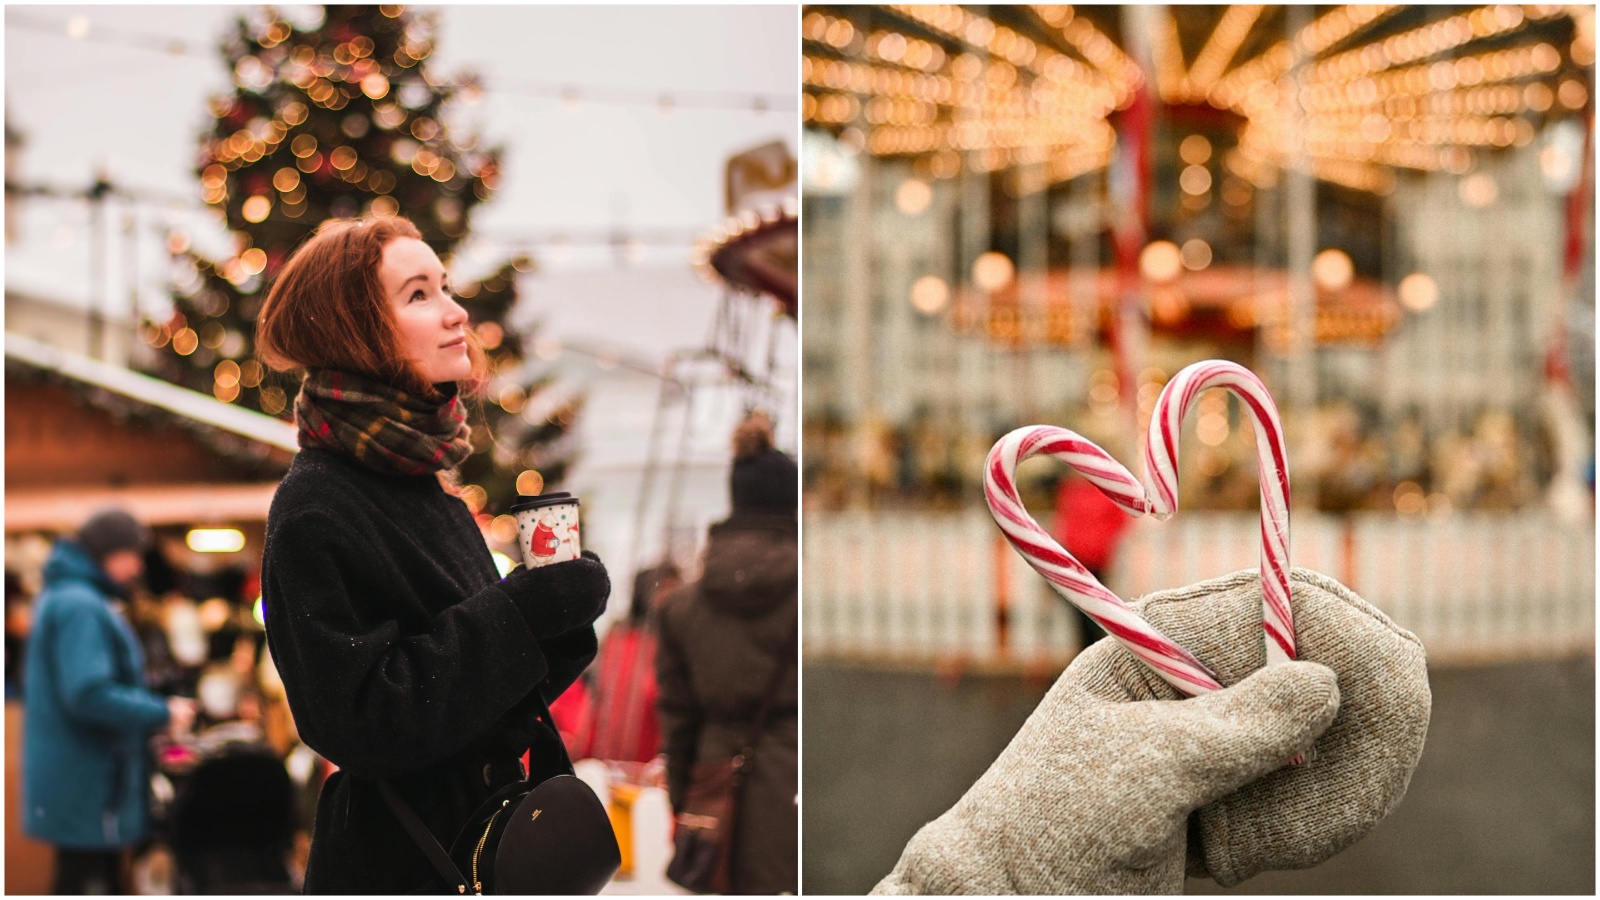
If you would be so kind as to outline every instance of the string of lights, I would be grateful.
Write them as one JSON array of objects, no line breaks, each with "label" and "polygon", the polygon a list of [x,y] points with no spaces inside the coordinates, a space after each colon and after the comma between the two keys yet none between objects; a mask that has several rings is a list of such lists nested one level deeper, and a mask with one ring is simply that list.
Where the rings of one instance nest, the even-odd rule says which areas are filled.
[{"label": "string of lights", "polygon": [[801,22],[805,42],[842,53],[873,58],[871,63],[806,55],[802,61],[802,83],[815,90],[802,97],[802,119],[842,127],[861,119],[869,128],[861,140],[876,155],[921,155],[951,148],[975,152],[972,164],[985,171],[1011,164],[1053,163],[1052,172],[1063,171],[1062,159],[1099,158],[1109,143],[1104,119],[1127,93],[1112,77],[958,6],[890,6],[896,13],[969,49],[952,57],[936,44],[892,31],[859,32],[848,19],[811,10]]},{"label": "string of lights", "polygon": [[1180,86],[1180,94],[1187,99],[1199,100],[1204,98],[1223,73],[1265,8],[1261,5],[1242,4],[1229,7],[1216,28],[1209,37]]},{"label": "string of lights", "polygon": [[[667,226],[648,228],[598,228],[526,232],[473,228],[473,246],[494,248],[508,252],[525,251],[558,257],[580,248],[609,248],[630,254],[649,248],[692,250],[703,231],[697,226]],[[117,199],[125,205],[139,210],[166,213],[166,216],[141,216],[139,220],[148,228],[164,235],[183,228],[172,215],[190,212],[215,213],[214,208],[177,193],[144,188],[132,188],[103,181],[85,188],[40,182],[6,183],[7,195],[76,205],[102,197]],[[273,211],[268,218],[279,221],[292,221],[291,217]],[[179,252],[187,247],[187,238],[181,238]]]},{"label": "string of lights", "polygon": [[[1275,182],[1277,171],[1294,163],[1296,142],[1306,139],[1318,178],[1385,194],[1396,184],[1390,168],[1467,174],[1479,152],[1527,146],[1550,119],[1583,111],[1591,97],[1581,70],[1594,62],[1594,7],[1502,4],[1456,10],[1375,32],[1402,7],[1365,5],[1335,6],[1288,37],[1236,64],[1233,59],[1265,17],[1265,7],[1243,4],[1222,9],[1187,66],[1176,17],[1169,12],[1158,30],[1152,82],[1168,104],[1208,104],[1244,117],[1238,148],[1223,159],[1227,169],[1260,187]],[[809,11],[803,19],[802,119],[839,130],[843,141],[879,156],[914,156],[938,177],[954,175],[965,165],[981,172],[1044,161],[1050,174],[1090,172],[1111,158],[1103,124],[1144,76],[1122,52],[1071,6],[1032,6],[1042,26],[1058,31],[1089,62],[1086,66],[965,6],[890,6],[886,9],[947,40],[943,45],[881,28],[864,35],[844,12]],[[1539,24],[1564,17],[1572,22],[1571,42]],[[1295,118],[1297,108],[1317,119],[1313,133],[1302,136]],[[1285,80],[1297,54],[1308,60],[1295,85]]]},{"label": "string of lights", "polygon": [[[598,105],[654,107],[665,115],[679,109],[755,113],[795,111],[796,101],[791,94],[654,88],[648,89],[586,84],[504,80],[489,86],[477,81],[443,80],[435,86],[469,89],[469,100],[476,92],[539,100],[558,101],[569,110],[590,102]],[[85,15],[61,20],[8,9],[6,26],[75,40],[147,51],[171,57],[189,57],[215,61],[215,50],[208,45],[125,29],[92,24]]]}]

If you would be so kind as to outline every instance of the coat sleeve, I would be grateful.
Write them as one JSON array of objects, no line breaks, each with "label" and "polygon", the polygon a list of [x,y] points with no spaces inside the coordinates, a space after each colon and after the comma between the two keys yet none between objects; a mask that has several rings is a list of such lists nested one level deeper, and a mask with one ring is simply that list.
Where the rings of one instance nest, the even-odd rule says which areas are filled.
[{"label": "coat sleeve", "polygon": [[500,721],[492,746],[498,752],[517,755],[528,749],[538,737],[540,727],[537,718],[541,710],[540,699],[547,706],[554,703],[576,680],[595,657],[597,644],[594,627],[587,627],[541,642],[541,648],[549,668],[546,676],[533,691],[524,696]]},{"label": "coat sleeve", "polygon": [[662,737],[662,750],[666,760],[669,799],[674,810],[681,809],[689,784],[690,774],[696,759],[696,750],[704,715],[698,700],[694,695],[686,656],[668,616],[662,615],[656,659],[658,691],[657,705]]},{"label": "coat sleeve", "polygon": [[597,635],[594,626],[590,625],[541,642],[541,649],[548,665],[548,674],[538,688],[547,703],[553,703],[570,687],[595,659],[598,651]]},{"label": "coat sleeve", "polygon": [[545,678],[548,666],[538,643],[509,597],[495,584],[444,610],[421,633],[401,635],[397,621],[359,612],[382,607],[383,597],[352,596],[352,592],[382,590],[368,577],[353,577],[364,552],[347,539],[332,513],[311,508],[275,527],[272,546],[263,567],[269,643],[303,741],[356,777],[386,778],[418,770],[443,760],[486,734]]},{"label": "coat sleeve", "polygon": [[108,613],[98,598],[72,597],[64,599],[53,635],[53,646],[47,650],[61,694],[61,702],[69,715],[84,722],[126,731],[144,732],[164,726],[169,718],[168,706],[162,697],[140,686],[121,683],[116,679],[114,636],[107,630],[115,624],[107,620]]}]

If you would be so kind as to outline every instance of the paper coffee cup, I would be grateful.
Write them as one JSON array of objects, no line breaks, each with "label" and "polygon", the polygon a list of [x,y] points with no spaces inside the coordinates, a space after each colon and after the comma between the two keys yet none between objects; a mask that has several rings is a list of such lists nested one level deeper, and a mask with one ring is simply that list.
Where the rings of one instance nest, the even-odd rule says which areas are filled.
[{"label": "paper coffee cup", "polygon": [[579,530],[579,502],[568,492],[553,492],[548,494],[527,498],[512,505],[510,511],[517,521],[520,547],[524,563],[529,569],[578,558],[581,553]]}]

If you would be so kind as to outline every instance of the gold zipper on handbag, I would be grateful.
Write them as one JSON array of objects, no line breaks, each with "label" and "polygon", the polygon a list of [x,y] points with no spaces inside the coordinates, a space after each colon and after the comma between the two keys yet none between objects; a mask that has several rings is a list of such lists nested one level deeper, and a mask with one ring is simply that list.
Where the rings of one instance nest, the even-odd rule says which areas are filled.
[{"label": "gold zipper on handbag", "polygon": [[472,873],[475,894],[483,895],[483,887],[479,877],[479,861],[484,848],[495,821],[510,801],[506,800],[502,802],[502,807],[493,814],[487,824],[477,844],[472,857]]}]

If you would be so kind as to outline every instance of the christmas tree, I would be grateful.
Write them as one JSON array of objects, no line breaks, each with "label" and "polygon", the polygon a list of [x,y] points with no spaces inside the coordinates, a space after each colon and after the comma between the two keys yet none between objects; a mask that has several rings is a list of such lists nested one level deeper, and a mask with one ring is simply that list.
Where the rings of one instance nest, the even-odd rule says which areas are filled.
[{"label": "christmas tree", "polygon": [[[236,241],[230,258],[206,259],[179,233],[168,240],[175,267],[174,313],[168,321],[143,323],[143,338],[156,350],[151,370],[168,380],[275,416],[290,417],[298,383],[267,370],[254,357],[254,320],[272,279],[296,247],[329,217],[404,214],[449,267],[454,249],[468,233],[472,207],[492,197],[499,176],[501,149],[481,146],[477,135],[457,133],[445,123],[450,108],[474,101],[479,88],[471,77],[442,78],[427,65],[435,37],[434,17],[387,5],[310,7],[294,22],[267,6],[242,18],[222,48],[236,85],[232,93],[211,100],[212,125],[201,137],[196,168],[204,200],[221,214]],[[578,411],[579,400],[552,400],[550,377],[531,372],[523,351],[527,336],[505,321],[516,301],[516,276],[533,268],[529,257],[516,257],[483,279],[460,286],[457,293],[485,347],[494,373],[486,401],[469,405],[476,453],[461,466],[464,499],[480,514],[500,513],[519,495],[560,480],[569,462],[568,431]]]}]

